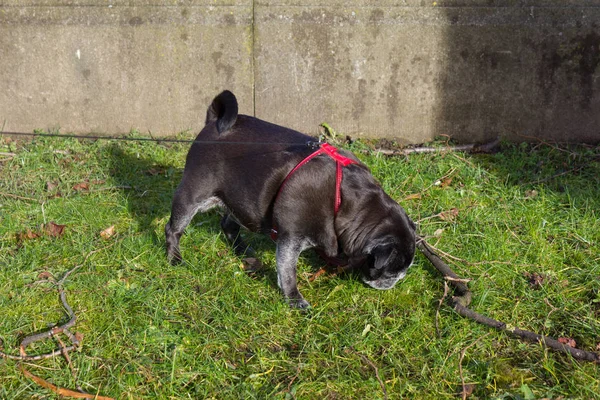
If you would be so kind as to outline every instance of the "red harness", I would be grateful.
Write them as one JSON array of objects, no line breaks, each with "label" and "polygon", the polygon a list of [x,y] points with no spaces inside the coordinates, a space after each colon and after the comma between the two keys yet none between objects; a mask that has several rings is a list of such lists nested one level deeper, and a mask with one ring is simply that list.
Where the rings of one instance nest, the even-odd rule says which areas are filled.
[{"label": "red harness", "polygon": [[[315,157],[321,154],[326,154],[336,161],[336,182],[335,191],[334,214],[336,216],[341,205],[341,185],[343,173],[341,168],[353,164],[358,164],[358,162],[354,160],[339,154],[337,148],[327,143],[323,143],[316,151],[312,153],[300,162],[291,170],[283,181],[279,189],[275,198],[275,203],[292,174]],[[277,231],[274,227],[271,231],[271,238],[276,241],[277,238]]]}]

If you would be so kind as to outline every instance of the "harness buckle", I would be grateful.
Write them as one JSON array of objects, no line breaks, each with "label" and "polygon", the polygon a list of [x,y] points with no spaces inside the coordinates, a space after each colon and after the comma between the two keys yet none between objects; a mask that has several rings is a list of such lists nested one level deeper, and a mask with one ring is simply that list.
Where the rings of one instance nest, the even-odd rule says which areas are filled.
[{"label": "harness buckle", "polygon": [[306,146],[314,150],[316,150],[325,142],[317,141],[307,141],[306,144]]}]

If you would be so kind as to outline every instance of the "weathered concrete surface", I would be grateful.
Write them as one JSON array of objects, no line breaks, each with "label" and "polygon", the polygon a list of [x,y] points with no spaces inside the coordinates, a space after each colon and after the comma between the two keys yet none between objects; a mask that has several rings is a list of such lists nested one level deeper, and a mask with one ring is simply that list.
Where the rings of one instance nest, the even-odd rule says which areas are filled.
[{"label": "weathered concrete surface", "polygon": [[188,129],[197,130],[203,123],[207,106],[213,96],[225,87],[234,87],[239,94],[242,112],[253,113],[252,28],[252,2],[239,0],[228,5],[215,5],[210,1],[188,1],[179,6],[166,6],[167,1],[146,1],[143,6],[129,7],[127,1],[102,2],[96,1],[28,1],[30,6],[22,6],[22,1],[0,6],[0,127],[5,120],[5,130],[26,131],[60,127],[62,131],[117,133],[128,132],[132,129],[160,134],[172,134]]},{"label": "weathered concrete surface", "polygon": [[583,2],[571,1],[572,7],[565,7],[565,1],[501,2],[458,1],[437,3],[454,7],[424,7],[420,1],[407,1],[404,6],[372,6],[340,1],[331,2],[313,1],[300,8],[292,1],[260,1],[256,9],[256,112],[263,117],[298,128],[314,129],[320,122],[326,121],[341,132],[362,133],[371,136],[389,136],[412,142],[421,142],[442,134],[451,135],[462,141],[484,140],[497,135],[520,140],[530,135],[560,141],[570,140],[600,141],[600,67],[600,30],[594,25],[600,22],[600,8]]},{"label": "weathered concrete surface", "polygon": [[0,0],[0,123],[6,121],[5,130],[30,131],[35,128],[61,127],[61,131],[119,133],[137,129],[161,135],[200,129],[209,100],[224,87],[236,92],[243,112],[314,134],[319,124],[326,121],[338,131],[354,135],[394,137],[403,142],[423,142],[445,133],[463,141],[483,140],[497,135],[518,140],[537,136],[548,140],[600,142],[600,0],[385,0],[375,1],[323,0],[176,0],[114,1],[75,0]]}]

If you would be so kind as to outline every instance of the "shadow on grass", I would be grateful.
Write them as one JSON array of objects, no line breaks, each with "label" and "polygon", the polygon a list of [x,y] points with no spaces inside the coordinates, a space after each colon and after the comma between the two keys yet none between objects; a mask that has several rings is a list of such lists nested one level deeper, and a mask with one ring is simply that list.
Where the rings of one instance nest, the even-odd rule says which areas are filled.
[{"label": "shadow on grass", "polygon": [[586,202],[593,209],[600,210],[600,147],[584,146],[563,147],[537,143],[523,143],[519,144],[505,143],[499,153],[489,156],[479,156],[475,158],[479,165],[499,177],[503,178],[508,185],[515,186],[528,190],[543,189],[576,201]]},{"label": "shadow on grass", "polygon": [[156,245],[164,246],[164,239],[162,235],[158,236],[155,221],[163,219],[170,214],[171,199],[174,191],[181,178],[182,171],[174,166],[162,164],[151,158],[147,158],[142,153],[115,143],[110,146],[107,153],[109,160],[109,173],[113,178],[116,186],[122,190],[126,200],[128,211],[137,223],[139,232],[148,232]]}]

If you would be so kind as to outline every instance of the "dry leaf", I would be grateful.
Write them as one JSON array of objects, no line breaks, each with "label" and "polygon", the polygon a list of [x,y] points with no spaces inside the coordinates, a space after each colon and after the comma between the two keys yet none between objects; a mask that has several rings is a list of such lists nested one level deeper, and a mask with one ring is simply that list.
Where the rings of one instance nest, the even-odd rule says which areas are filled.
[{"label": "dry leaf", "polygon": [[541,288],[543,283],[548,279],[545,275],[534,272],[533,273],[525,272],[522,274],[527,278],[529,283],[532,288],[537,289]]},{"label": "dry leaf", "polygon": [[19,233],[17,233],[17,241],[19,242],[30,239],[34,239],[39,237],[39,234],[36,233],[28,229],[27,231]]},{"label": "dry leaf", "polygon": [[414,193],[409,195],[404,198],[405,201],[410,200],[417,199],[421,199],[422,197],[423,196],[419,193]]},{"label": "dry leaf", "polygon": [[66,155],[70,154],[70,151],[68,150],[55,150],[54,149],[53,154],[59,154]]},{"label": "dry leaf", "polygon": [[43,227],[43,228],[47,235],[54,237],[58,237],[63,235],[65,226],[67,225],[60,225],[55,223],[51,221]]},{"label": "dry leaf", "polygon": [[222,249],[218,251],[217,254],[218,257],[222,258],[228,255],[229,253],[229,251],[224,249]]},{"label": "dry leaf", "polygon": [[46,280],[50,279],[54,279],[53,275],[48,271],[44,271],[40,273],[39,273],[37,278],[41,280],[42,279],[46,279]]},{"label": "dry leaf", "polygon": [[439,238],[443,233],[444,229],[440,228],[438,229],[434,232],[433,236]]},{"label": "dry leaf", "polygon": [[309,277],[309,281],[312,282],[320,276],[327,272],[326,271],[324,268],[321,268]]},{"label": "dry leaf", "polygon": [[156,175],[165,173],[165,169],[160,167],[152,167],[147,170],[146,171],[147,174],[152,175]]},{"label": "dry leaf", "polygon": [[48,181],[47,183],[46,181],[46,189],[48,192],[52,192],[53,191],[57,188],[58,184],[59,183],[53,182]]},{"label": "dry leaf", "polygon": [[538,191],[536,190],[528,190],[525,192],[526,198],[533,198],[537,196],[538,195]]},{"label": "dry leaf", "polygon": [[472,395],[475,388],[475,385],[473,384],[464,384],[462,394],[463,398],[466,398]]},{"label": "dry leaf", "polygon": [[446,211],[441,212],[438,214],[439,218],[445,221],[451,221],[455,220],[459,213],[459,211],[456,207]]},{"label": "dry leaf", "polygon": [[558,342],[567,346],[574,348],[576,348],[576,342],[574,339],[565,337],[560,337],[559,339],[558,337]]},{"label": "dry leaf", "polygon": [[73,186],[73,190],[78,191],[85,191],[89,190],[89,184],[86,182],[82,182]]},{"label": "dry leaf", "polygon": [[108,239],[114,235],[115,233],[115,226],[113,225],[109,227],[100,232],[100,236],[104,239]]},{"label": "dry leaf", "polygon": [[440,184],[439,186],[442,188],[448,187],[452,182],[452,177],[448,177],[444,179],[443,179]]}]

